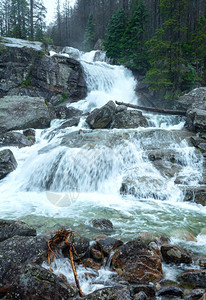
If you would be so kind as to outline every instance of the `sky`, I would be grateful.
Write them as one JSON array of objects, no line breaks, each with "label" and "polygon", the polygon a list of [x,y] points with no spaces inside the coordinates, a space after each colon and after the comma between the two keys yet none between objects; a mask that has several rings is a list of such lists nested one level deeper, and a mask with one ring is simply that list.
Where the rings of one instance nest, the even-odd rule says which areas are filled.
[{"label": "sky", "polygon": [[[56,2],[58,1],[54,0],[44,0],[44,4],[47,9],[47,19],[46,21],[48,25],[54,18],[54,15],[56,7]],[[76,0],[70,0],[71,7],[72,6],[73,6]],[[60,0],[61,5],[63,5],[64,1],[65,0]]]}]

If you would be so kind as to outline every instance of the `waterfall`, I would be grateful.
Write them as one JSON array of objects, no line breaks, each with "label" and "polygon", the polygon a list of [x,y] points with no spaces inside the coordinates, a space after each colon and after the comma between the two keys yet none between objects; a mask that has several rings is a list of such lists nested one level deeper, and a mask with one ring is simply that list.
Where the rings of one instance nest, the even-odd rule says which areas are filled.
[{"label": "waterfall", "polygon": [[[186,189],[201,185],[203,173],[203,159],[201,154],[187,142],[190,134],[183,129],[184,121],[178,117],[164,116],[152,114],[146,114],[150,119],[150,128],[100,130],[90,130],[85,124],[83,116],[78,127],[58,129],[62,121],[53,121],[50,128],[45,130],[36,130],[36,142],[34,146],[18,149],[10,146],[18,162],[17,169],[0,182],[1,204],[1,218],[18,218],[36,226],[40,232],[53,229],[58,224],[74,229],[79,228],[82,234],[89,236],[89,220],[96,218],[104,218],[111,219],[116,229],[116,236],[126,240],[136,237],[139,232],[147,230],[159,234],[168,234],[172,230],[183,228],[196,236],[204,236],[206,208],[190,202],[183,202]],[[99,59],[95,51],[85,54],[76,51],[83,67],[89,92],[85,99],[71,105],[86,112],[102,106],[110,100],[116,100],[138,104],[138,98],[135,93],[136,81],[131,72],[122,66],[114,66],[105,61],[105,54],[99,54]],[[200,252],[205,252],[206,244],[201,241],[192,246]],[[68,48],[66,55],[70,55]]]}]

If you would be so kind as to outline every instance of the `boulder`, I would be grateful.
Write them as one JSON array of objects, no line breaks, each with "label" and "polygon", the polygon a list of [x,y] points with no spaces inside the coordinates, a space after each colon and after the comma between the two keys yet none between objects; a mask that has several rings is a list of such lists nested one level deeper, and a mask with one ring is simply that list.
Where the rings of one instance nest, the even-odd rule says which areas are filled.
[{"label": "boulder", "polygon": [[69,119],[74,117],[78,117],[82,115],[82,111],[73,107],[67,107],[64,105],[60,105],[55,107],[55,112],[58,119]]},{"label": "boulder", "polygon": [[89,115],[86,120],[86,121],[90,126],[92,129],[96,129],[109,128],[114,117],[116,106],[114,102],[112,101],[110,101],[102,107],[98,109],[93,110]]},{"label": "boulder", "polygon": [[184,201],[189,201],[194,202],[201,205],[206,206],[206,185],[201,185],[199,186],[182,186],[181,189],[183,190],[184,194]]},{"label": "boulder", "polygon": [[148,127],[148,123],[146,119],[142,114],[142,112],[135,110],[122,110],[124,111],[117,112],[114,117],[114,120],[112,124],[112,128],[126,128],[124,129],[131,128],[144,127]]},{"label": "boulder", "polygon": [[194,104],[193,103],[192,108],[187,111],[187,117],[185,126],[187,129],[195,131],[195,132],[204,131],[206,130],[206,102],[197,108],[196,108]]},{"label": "boulder", "polygon": [[176,100],[176,104],[178,109],[187,110],[194,104],[198,107],[200,105],[204,102],[204,99],[206,99],[206,87],[200,87],[195,89],[194,89],[188,93],[187,93],[179,98],[180,99]]},{"label": "boulder", "polygon": [[144,283],[155,282],[161,280],[163,276],[162,272],[161,257],[160,253],[155,249],[137,240],[133,240],[123,245],[120,249],[115,252],[112,258],[112,265],[115,271],[123,278],[131,283]]},{"label": "boulder", "polygon": [[90,268],[95,270],[99,270],[101,269],[101,265],[93,260],[94,259],[88,258],[84,261],[84,265],[86,268]]},{"label": "boulder", "polygon": [[192,257],[190,253],[186,250],[181,248],[174,245],[166,245],[166,244],[161,246],[161,251],[163,258],[166,263],[172,263],[179,264],[183,263],[187,264],[191,264],[192,260]]},{"label": "boulder", "polygon": [[172,287],[165,287],[161,289],[157,292],[157,296],[160,297],[177,298],[175,297],[184,298],[183,296],[183,290],[179,288],[171,286]]},{"label": "boulder", "polygon": [[113,231],[113,225],[111,221],[107,219],[95,219],[91,221],[93,222],[92,223],[93,227],[94,227],[99,230],[104,231]]},{"label": "boulder", "polygon": [[17,163],[13,154],[10,149],[7,149],[0,151],[0,180],[7,176],[10,173],[16,169],[17,165]]},{"label": "boulder", "polygon": [[32,299],[36,300],[43,299],[47,300],[52,299],[57,300],[62,299],[66,300],[72,298],[77,294],[77,290],[66,282],[60,278],[53,274],[52,274],[50,270],[47,270],[40,266],[36,264],[28,264],[22,269],[21,274],[17,278],[15,283],[9,290],[4,299],[6,300],[15,299],[28,299],[28,300]]},{"label": "boulder", "polygon": [[0,278],[2,278],[2,283],[5,285],[10,284],[15,281],[17,276],[25,265],[31,262],[36,262],[41,263],[47,259],[47,251],[48,247],[47,244],[48,238],[44,236],[30,237],[32,236],[18,236],[16,235],[11,238],[5,240],[0,243],[0,251],[1,255],[0,266]]},{"label": "boulder", "polygon": [[30,127],[37,128],[44,128],[49,127],[50,123],[52,119],[56,118],[54,111],[51,106],[47,104],[43,98],[28,97],[14,96],[6,96],[1,99],[0,104],[0,134],[11,130],[20,129],[26,129]]},{"label": "boulder", "polygon": [[[72,238],[70,240],[72,244],[75,249],[75,253],[73,258],[78,261],[78,260],[83,258],[89,251],[90,241],[88,238],[82,237],[80,235],[76,234],[74,234]],[[66,258],[67,257],[69,256],[69,246],[65,244],[64,245],[62,249],[62,252]]]},{"label": "boulder", "polygon": [[68,127],[77,126],[78,126],[79,122],[80,122],[80,118],[78,117],[73,117],[75,118],[71,118],[66,121],[59,127],[58,126],[58,130],[60,129],[64,129]]},{"label": "boulder", "polygon": [[132,290],[134,294],[139,294],[140,292],[144,292],[149,299],[155,299],[156,291],[156,289],[154,285],[150,284],[146,285],[142,284],[140,284],[132,286]]},{"label": "boulder", "polygon": [[[118,291],[113,287],[108,287],[96,291],[80,299],[87,300],[126,300],[126,298],[121,297]],[[80,298],[76,298],[74,299],[78,299]]]},{"label": "boulder", "polygon": [[6,220],[0,219],[0,242],[17,235],[20,236],[36,236],[36,231],[35,229],[30,227],[25,223],[20,221]]},{"label": "boulder", "polygon": [[191,291],[189,292],[191,293],[186,294],[184,298],[186,300],[200,300],[203,295],[204,295],[205,291],[204,289],[195,289]]},{"label": "boulder", "polygon": [[108,255],[117,248],[122,245],[123,245],[123,242],[120,240],[118,240],[114,238],[110,237],[106,237],[106,238],[98,240],[97,243],[98,246],[105,255]]},{"label": "boulder", "polygon": [[8,132],[6,133],[0,134],[0,146],[4,147],[7,146],[16,146],[20,148],[28,146],[32,146],[33,145],[35,141],[35,137],[33,136],[28,136],[26,137],[25,135],[18,132]]},{"label": "boulder", "polygon": [[179,276],[179,279],[182,285],[189,286],[193,288],[206,288],[206,270],[201,270],[197,269],[199,270],[189,270],[183,273]]},{"label": "boulder", "polygon": [[149,299],[146,294],[142,291],[137,294],[135,294],[133,299],[136,300],[145,300]]}]

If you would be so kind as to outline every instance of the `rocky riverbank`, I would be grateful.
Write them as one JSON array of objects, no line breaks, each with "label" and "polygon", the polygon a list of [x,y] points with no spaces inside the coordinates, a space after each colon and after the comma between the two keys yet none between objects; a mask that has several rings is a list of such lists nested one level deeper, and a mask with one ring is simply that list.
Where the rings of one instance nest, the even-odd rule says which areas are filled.
[{"label": "rocky riverbank", "polygon": [[[90,221],[99,231],[99,235],[95,236],[93,241],[79,235],[80,233],[74,233],[72,240],[73,247],[75,248],[74,254],[75,266],[83,263],[85,267],[85,279],[93,277],[93,285],[97,284],[95,281],[99,271],[105,268],[113,272],[112,278],[110,278],[109,282],[105,282],[105,288],[96,291],[82,298],[83,299],[115,299],[119,300],[132,299],[166,299],[205,299],[206,293],[206,256],[198,256],[191,252],[172,244],[169,237],[165,236],[157,236],[147,232],[143,232],[135,239],[125,243],[110,236],[115,229],[109,220],[99,219]],[[0,220],[0,252],[1,258],[0,267],[0,295],[4,300],[9,299],[79,299],[77,287],[72,282],[68,282],[65,276],[61,274],[61,268],[58,273],[58,277],[47,268],[43,267],[47,264],[48,250],[48,240],[56,234],[36,235],[36,230],[19,221]],[[67,244],[62,239],[57,245],[55,254],[56,258],[64,257],[68,257],[69,249]],[[167,280],[166,270],[165,266],[174,266],[179,270],[179,274],[175,280]],[[196,239],[189,234],[186,239]]]}]

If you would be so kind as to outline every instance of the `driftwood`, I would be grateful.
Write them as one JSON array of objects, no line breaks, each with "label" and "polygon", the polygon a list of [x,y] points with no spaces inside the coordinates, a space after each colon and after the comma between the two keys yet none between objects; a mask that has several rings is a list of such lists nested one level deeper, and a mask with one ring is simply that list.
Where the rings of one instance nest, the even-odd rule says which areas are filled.
[{"label": "driftwood", "polygon": [[135,105],[127,103],[115,101],[117,105],[122,105],[132,108],[146,111],[153,112],[161,113],[161,114],[178,115],[184,116],[186,115],[186,111],[176,110],[161,109],[152,107],[147,107]]},{"label": "driftwood", "polygon": [[[51,263],[55,260],[54,259],[58,254],[58,247],[62,248],[62,245],[65,244],[69,247],[69,255],[70,261],[74,276],[77,288],[78,288],[79,294],[82,297],[84,297],[84,294],[81,289],[77,273],[75,267],[73,256],[73,252],[75,253],[78,258],[78,255],[71,241],[74,236],[74,232],[70,231],[65,230],[67,229],[63,229],[61,230],[56,232],[55,236],[51,238],[48,242],[48,263],[50,267],[50,270],[53,274],[53,271],[51,267]],[[81,260],[80,261],[84,267],[85,267]]]}]

